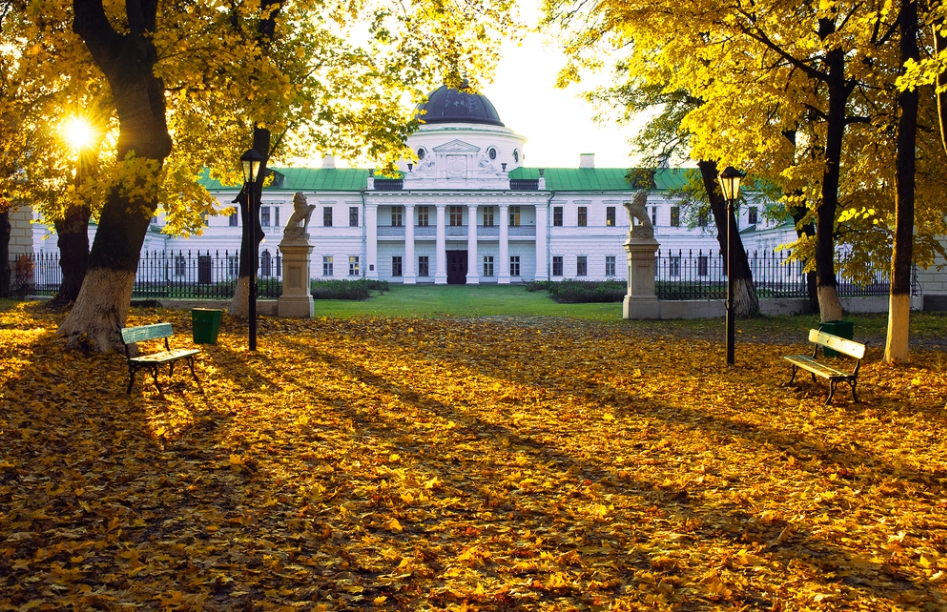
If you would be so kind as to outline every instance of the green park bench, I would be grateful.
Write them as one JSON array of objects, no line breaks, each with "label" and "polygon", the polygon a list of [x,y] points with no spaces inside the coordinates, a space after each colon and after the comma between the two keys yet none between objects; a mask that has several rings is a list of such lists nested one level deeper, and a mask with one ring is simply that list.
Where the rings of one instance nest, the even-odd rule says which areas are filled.
[{"label": "green park bench", "polygon": [[[853,400],[857,403],[856,387],[859,369],[866,350],[866,345],[831,334],[812,329],[809,333],[809,341],[815,345],[811,356],[807,355],[786,355],[782,357],[792,364],[792,376],[787,385],[791,385],[794,380],[797,370],[801,369],[810,372],[814,382],[816,376],[827,379],[830,384],[830,392],[824,404],[828,405],[831,401],[837,385],[840,381],[848,383],[852,392]],[[854,369],[846,370],[817,360],[820,347],[824,351],[829,349],[854,359]]]},{"label": "green park bench", "polygon": [[[133,387],[136,372],[140,369],[149,369],[152,373],[156,387],[161,391],[158,379],[158,368],[164,364],[169,364],[169,378],[173,377],[174,362],[181,359],[185,360],[189,366],[193,377],[201,385],[194,368],[194,355],[199,353],[200,349],[171,349],[168,338],[173,335],[171,323],[158,323],[142,326],[121,328],[120,330],[125,350],[130,379],[126,393],[130,394]],[[150,340],[163,339],[165,351],[148,354],[140,354],[136,343]]]}]

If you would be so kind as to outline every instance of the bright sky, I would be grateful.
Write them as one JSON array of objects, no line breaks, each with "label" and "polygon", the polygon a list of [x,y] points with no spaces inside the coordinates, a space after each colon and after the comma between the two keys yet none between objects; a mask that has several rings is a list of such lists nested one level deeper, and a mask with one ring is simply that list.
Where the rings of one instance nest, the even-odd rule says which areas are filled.
[{"label": "bright sky", "polygon": [[528,139],[525,149],[525,165],[529,167],[578,167],[580,153],[595,153],[595,167],[611,167],[626,168],[633,165],[627,141],[634,133],[634,127],[619,126],[613,122],[600,126],[593,121],[594,110],[591,105],[577,97],[581,91],[581,85],[562,90],[555,88],[557,71],[566,63],[564,57],[554,44],[545,42],[543,36],[530,33],[520,47],[512,43],[505,44],[494,82],[484,87],[483,92],[495,107],[505,125]]}]

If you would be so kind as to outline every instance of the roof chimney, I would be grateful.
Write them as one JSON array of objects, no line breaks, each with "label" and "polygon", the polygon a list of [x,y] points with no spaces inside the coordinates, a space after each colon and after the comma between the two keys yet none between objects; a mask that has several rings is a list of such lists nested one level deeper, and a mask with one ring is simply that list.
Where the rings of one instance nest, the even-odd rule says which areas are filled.
[{"label": "roof chimney", "polygon": [[322,162],[322,169],[334,169],[336,168],[334,156],[330,155],[324,155]]},{"label": "roof chimney", "polygon": [[593,153],[580,153],[580,159],[579,168],[594,168],[595,166],[594,162],[595,154]]}]

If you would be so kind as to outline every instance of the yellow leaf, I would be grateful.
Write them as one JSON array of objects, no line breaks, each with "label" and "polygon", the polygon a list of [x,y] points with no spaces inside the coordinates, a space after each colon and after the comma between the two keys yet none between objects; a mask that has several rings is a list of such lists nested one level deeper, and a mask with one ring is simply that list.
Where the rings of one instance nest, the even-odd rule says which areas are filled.
[{"label": "yellow leaf", "polygon": [[399,521],[395,518],[392,518],[387,525],[389,530],[398,533],[402,532],[403,528]]}]

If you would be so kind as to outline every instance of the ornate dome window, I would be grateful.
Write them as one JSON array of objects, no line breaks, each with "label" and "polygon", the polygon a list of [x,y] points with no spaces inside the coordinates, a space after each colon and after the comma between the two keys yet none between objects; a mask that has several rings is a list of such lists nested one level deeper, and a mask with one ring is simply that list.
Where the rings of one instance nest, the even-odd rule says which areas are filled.
[{"label": "ornate dome window", "polygon": [[513,151],[513,156],[514,162],[518,163],[520,158],[520,155],[517,149]]},{"label": "ornate dome window", "polygon": [[497,155],[497,151],[494,147],[490,147],[487,152],[488,156],[491,161],[496,159]]},{"label": "ornate dome window", "polygon": [[426,150],[422,147],[417,150],[417,156],[419,161],[424,160],[424,159],[426,155]]}]

